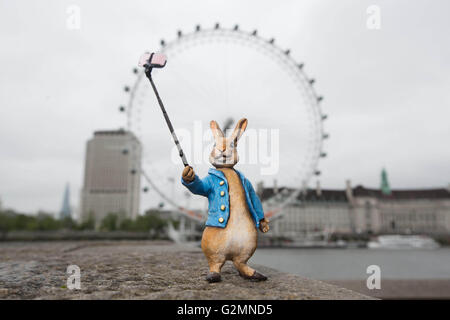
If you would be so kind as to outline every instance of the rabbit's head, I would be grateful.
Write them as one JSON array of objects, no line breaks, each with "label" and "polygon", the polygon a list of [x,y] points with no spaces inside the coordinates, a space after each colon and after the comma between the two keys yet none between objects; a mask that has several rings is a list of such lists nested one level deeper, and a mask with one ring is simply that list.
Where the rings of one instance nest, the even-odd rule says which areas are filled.
[{"label": "rabbit's head", "polygon": [[238,141],[246,129],[248,120],[244,118],[239,120],[231,136],[227,138],[222,131],[216,121],[212,120],[210,123],[210,127],[212,131],[215,142],[213,149],[210,155],[209,160],[212,165],[217,168],[231,168],[237,163],[239,159],[236,147]]}]

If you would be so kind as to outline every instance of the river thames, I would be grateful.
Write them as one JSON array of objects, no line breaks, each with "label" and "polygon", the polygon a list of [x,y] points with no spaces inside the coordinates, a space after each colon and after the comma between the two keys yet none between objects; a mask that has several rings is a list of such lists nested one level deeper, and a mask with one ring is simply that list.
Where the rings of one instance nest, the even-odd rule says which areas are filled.
[{"label": "river thames", "polygon": [[385,249],[290,249],[279,248],[275,249],[259,248],[249,262],[268,266],[286,272],[321,280],[326,279],[338,280],[357,279],[364,279],[368,277],[366,270],[369,265],[378,265],[381,270],[381,278],[386,279],[450,279],[450,248],[443,248],[428,250],[404,249],[389,250]]}]

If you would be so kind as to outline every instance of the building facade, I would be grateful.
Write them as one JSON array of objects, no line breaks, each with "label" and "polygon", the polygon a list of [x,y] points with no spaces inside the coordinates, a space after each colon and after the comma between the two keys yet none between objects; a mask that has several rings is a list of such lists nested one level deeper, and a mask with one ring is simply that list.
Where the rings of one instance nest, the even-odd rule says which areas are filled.
[{"label": "building facade", "polygon": [[450,195],[449,189],[442,188],[430,189],[392,190],[388,193],[383,192],[382,190],[365,188],[361,186],[358,186],[352,190],[351,200],[350,203],[355,216],[355,222],[356,232],[393,233],[412,233],[435,234],[446,234],[450,233]]},{"label": "building facade", "polygon": [[[273,236],[291,237],[296,238],[316,232],[356,234],[361,233],[381,234],[388,233],[411,234],[450,234],[450,190],[445,188],[405,190],[392,190],[386,187],[378,189],[371,189],[360,186],[352,188],[348,180],[346,188],[341,190],[309,189],[299,195],[296,200],[283,207],[281,216],[270,223]],[[266,204],[279,193],[289,195],[293,190],[285,188],[264,188],[259,190],[260,196]]]},{"label": "building facade", "polygon": [[114,213],[119,215],[119,219],[129,218],[134,219],[139,215],[140,189],[141,151],[141,145],[137,138],[130,132],[122,130],[113,130],[111,131],[96,131],[93,137],[87,142],[84,177],[84,183],[82,191],[80,211],[80,221],[86,221],[93,217],[97,227],[102,219],[109,213]]}]

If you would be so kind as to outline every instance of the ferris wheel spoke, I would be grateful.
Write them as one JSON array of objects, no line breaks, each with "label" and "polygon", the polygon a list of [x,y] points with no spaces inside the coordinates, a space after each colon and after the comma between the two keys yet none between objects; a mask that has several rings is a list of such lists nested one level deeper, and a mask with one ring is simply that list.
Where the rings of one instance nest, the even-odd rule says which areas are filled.
[{"label": "ferris wheel spoke", "polygon": [[[200,119],[211,116],[220,117],[216,120],[229,122],[229,117],[244,116],[253,117],[264,130],[276,129],[280,130],[280,139],[295,139],[296,147],[291,153],[292,145],[282,143],[279,152],[284,156],[279,161],[283,166],[275,176],[285,185],[290,185],[292,192],[280,198],[283,202],[274,202],[271,206],[274,217],[281,213],[289,201],[296,200],[298,195],[317,170],[319,159],[323,153],[323,117],[318,97],[313,86],[313,81],[303,72],[303,65],[294,61],[288,50],[282,49],[271,40],[262,38],[255,32],[246,32],[239,29],[225,29],[218,27],[209,29],[198,29],[190,33],[182,33],[174,40],[164,44],[161,51],[169,55],[174,67],[169,71],[161,75],[163,93],[165,88],[172,88],[173,94],[167,98],[180,103],[186,103],[181,110],[191,118],[196,116]],[[146,141],[153,143],[148,149],[144,148],[146,157],[152,157],[150,162],[144,162],[143,167],[152,171],[152,183],[159,196],[178,210],[183,199],[179,188],[174,188],[174,183],[168,182],[166,177],[175,173],[166,161],[162,161],[162,154],[153,148],[160,143],[146,137],[151,133],[149,119],[142,120],[149,112],[149,101],[154,98],[142,78],[138,77],[130,101],[128,120],[131,126],[136,128]],[[190,206],[195,205],[195,201],[186,201]],[[198,57],[208,50],[208,54]]]},{"label": "ferris wheel spoke", "polygon": [[173,77],[171,77],[173,83],[178,83],[177,88],[187,93],[191,98],[188,100],[194,102],[202,101],[208,103],[214,100],[214,94],[211,94],[211,90],[210,90],[202,85],[195,85],[197,86],[192,85],[192,81],[183,74],[175,70],[173,73]]}]

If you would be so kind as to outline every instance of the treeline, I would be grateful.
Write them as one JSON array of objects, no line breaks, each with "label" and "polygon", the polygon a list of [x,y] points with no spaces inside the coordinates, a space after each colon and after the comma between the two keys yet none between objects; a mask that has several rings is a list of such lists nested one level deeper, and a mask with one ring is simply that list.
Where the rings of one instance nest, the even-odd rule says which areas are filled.
[{"label": "treeline", "polygon": [[80,231],[85,230],[112,231],[147,232],[159,233],[163,233],[168,224],[172,223],[176,229],[178,226],[178,221],[170,220],[165,220],[161,218],[158,210],[149,210],[143,215],[134,220],[128,219],[121,219],[119,214],[113,213],[108,214],[96,227],[95,220],[91,218],[86,221],[79,223],[71,218],[57,219],[51,214],[44,212],[40,212],[36,215],[29,215],[16,212],[12,210],[2,210],[0,213],[0,232],[21,231],[43,231],[68,230],[76,230]]}]

